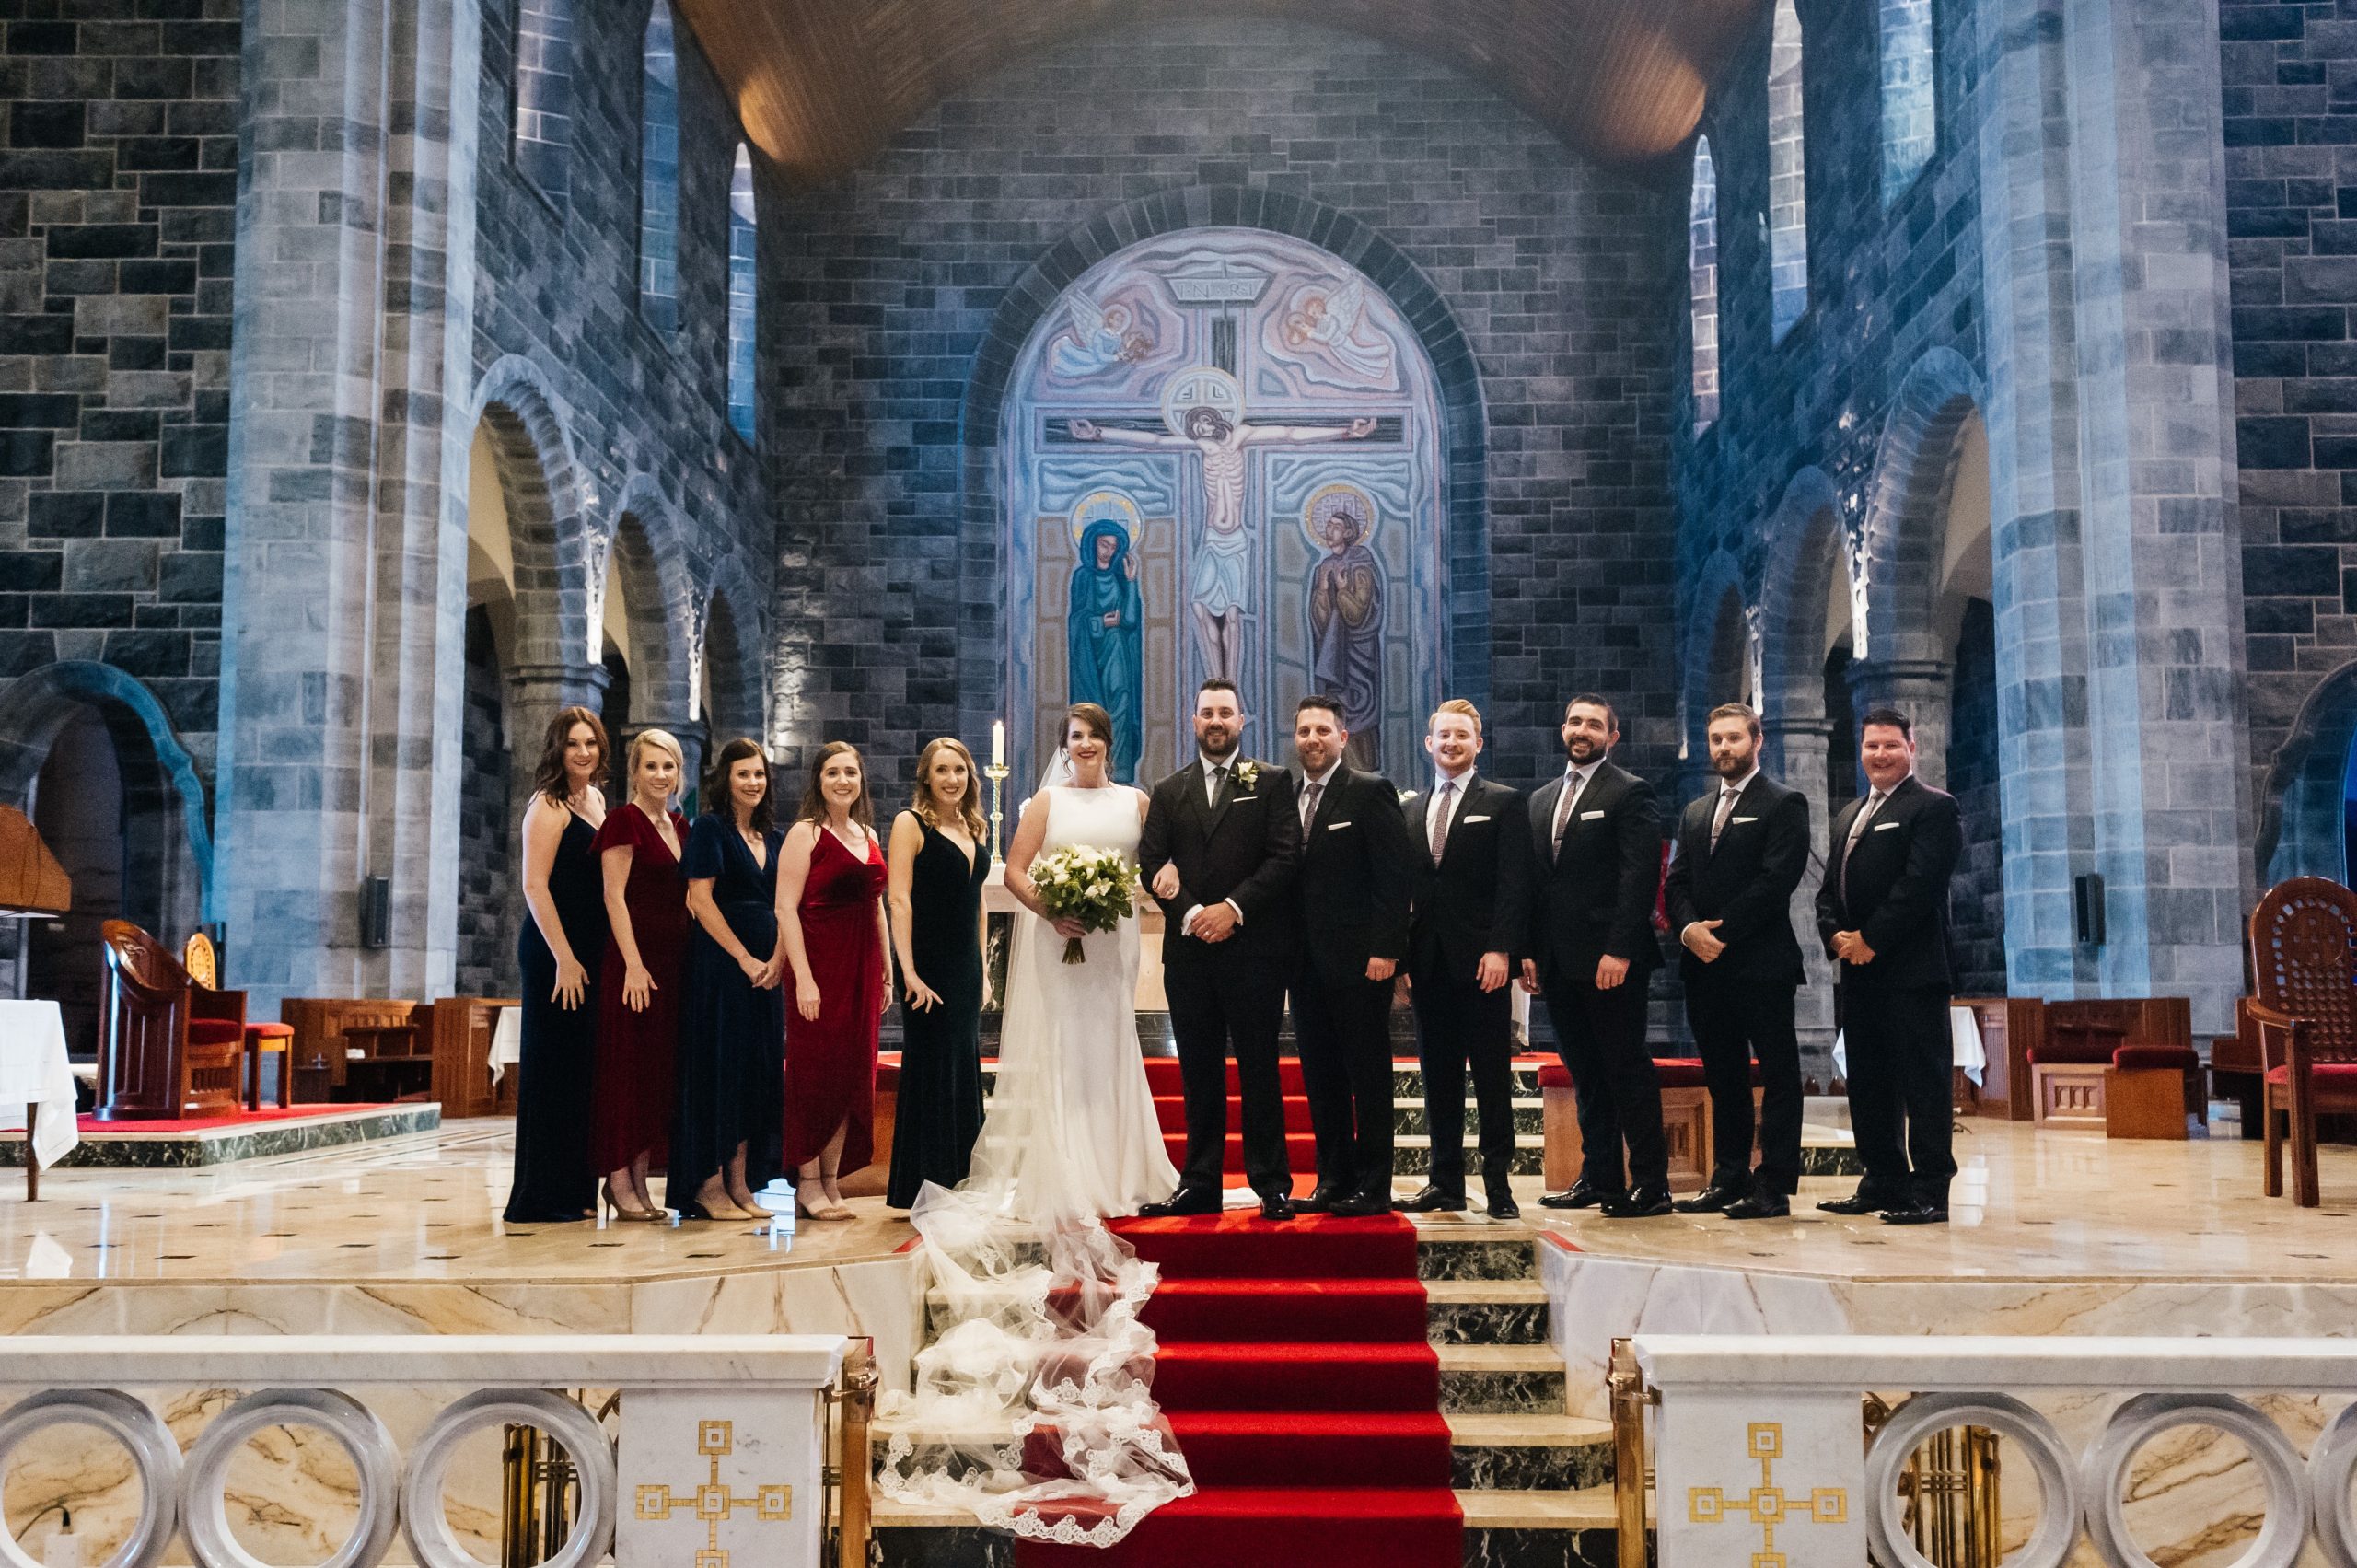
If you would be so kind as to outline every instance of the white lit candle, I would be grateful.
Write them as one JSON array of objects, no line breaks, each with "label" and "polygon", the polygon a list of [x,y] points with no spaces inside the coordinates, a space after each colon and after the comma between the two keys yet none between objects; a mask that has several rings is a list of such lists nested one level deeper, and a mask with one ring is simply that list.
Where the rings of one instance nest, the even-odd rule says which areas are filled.
[{"label": "white lit candle", "polygon": [[1005,733],[1004,720],[993,720],[991,762],[993,766],[1004,766]]}]

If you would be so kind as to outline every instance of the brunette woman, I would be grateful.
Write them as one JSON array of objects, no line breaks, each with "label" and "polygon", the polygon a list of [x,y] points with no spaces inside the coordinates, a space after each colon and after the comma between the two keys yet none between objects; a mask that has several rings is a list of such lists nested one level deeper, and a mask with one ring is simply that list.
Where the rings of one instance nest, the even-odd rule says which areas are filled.
[{"label": "brunette woman", "polygon": [[782,832],[774,826],[767,758],[759,742],[740,738],[723,746],[702,791],[707,807],[689,833],[683,867],[692,926],[688,938],[678,1063],[678,1110],[670,1141],[666,1197],[683,1218],[720,1220],[772,1218],[755,1200],[754,1188],[779,1174],[783,1108],[783,1028],[775,903]]},{"label": "brunette woman", "polygon": [[597,713],[571,705],[559,711],[549,726],[520,830],[527,917],[518,938],[521,1014],[514,1172],[504,1219],[512,1225],[570,1222],[593,1216],[597,1184],[590,1152],[592,1062],[595,1051],[598,967],[607,940],[607,920],[594,842],[607,813],[597,782],[607,770],[608,736]]},{"label": "brunette woman", "polygon": [[602,968],[592,1155],[598,1168],[607,1172],[604,1199],[621,1220],[657,1221],[668,1215],[655,1207],[647,1185],[648,1169],[664,1150],[673,1107],[681,963],[688,921],[680,864],[687,822],[669,804],[679,789],[683,761],[678,743],[667,732],[649,728],[633,738],[627,757],[632,799],[610,813],[597,838],[610,934]]},{"label": "brunette woman", "polygon": [[796,819],[783,842],[777,900],[782,945],[796,990],[786,1025],[784,1161],[797,1171],[795,1200],[800,1212],[819,1220],[849,1220],[853,1214],[842,1202],[839,1177],[870,1162],[875,1070],[880,1016],[890,997],[882,897],[888,872],[873,827],[871,800],[861,754],[847,742],[832,742],[821,748]]},{"label": "brunette woman", "polygon": [[926,1180],[953,1188],[965,1179],[984,1110],[979,1063],[979,1026],[985,991],[981,898],[990,867],[977,771],[966,746],[953,738],[931,741],[919,755],[913,805],[894,819],[888,850],[888,901],[893,945],[900,967],[904,1034],[887,1205],[908,1209]]}]

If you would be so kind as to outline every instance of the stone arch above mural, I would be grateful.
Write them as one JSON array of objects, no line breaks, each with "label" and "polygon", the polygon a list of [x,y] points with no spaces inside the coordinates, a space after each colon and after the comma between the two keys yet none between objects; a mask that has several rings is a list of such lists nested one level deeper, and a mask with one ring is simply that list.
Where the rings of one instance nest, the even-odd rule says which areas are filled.
[{"label": "stone arch above mural", "polygon": [[[1054,374],[1054,344],[1063,344],[1065,372],[1127,376],[1150,367],[1170,380],[1167,346],[1150,343],[1143,356],[1124,361],[1130,323],[1109,319],[1135,308],[1136,299],[1106,298],[1099,285],[1110,273],[1091,272],[1125,250],[1169,250],[1179,253],[1212,231],[1227,236],[1226,244],[1290,258],[1272,271],[1262,298],[1250,302],[1202,298],[1182,303],[1166,285],[1156,285],[1164,313],[1204,319],[1224,313],[1234,318],[1232,351],[1243,356],[1314,358],[1323,362],[1323,375],[1345,378],[1323,383],[1299,369],[1283,390],[1253,395],[1245,382],[1238,389],[1274,416],[1301,419],[1298,428],[1320,419],[1343,432],[1359,411],[1356,401],[1376,395],[1370,387],[1347,385],[1352,359],[1359,359],[1359,373],[1374,370],[1385,353],[1368,335],[1367,321],[1379,317],[1387,325],[1393,366],[1420,379],[1417,393],[1399,383],[1387,393],[1393,401],[1391,453],[1403,452],[1397,436],[1410,428],[1404,413],[1411,400],[1428,412],[1419,416],[1414,436],[1429,455],[1423,479],[1431,497],[1433,581],[1426,588],[1433,610],[1422,647],[1411,649],[1431,671],[1430,680],[1480,702],[1487,698],[1490,657],[1487,614],[1490,582],[1486,522],[1485,430],[1478,373],[1472,354],[1438,293],[1398,248],[1366,225],[1318,203],[1274,192],[1235,187],[1200,187],[1144,198],[1101,215],[1047,251],[1006,294],[977,354],[977,370],[965,397],[960,520],[970,615],[961,638],[961,682],[967,726],[979,732],[998,715],[1008,676],[1008,655],[1020,634],[1036,648],[1038,627],[1028,606],[1018,615],[1017,592],[1037,589],[1038,563],[1028,560],[1017,572],[1007,521],[1007,509],[1017,502],[1009,482],[1016,470],[1001,447],[1015,407],[1038,408],[1037,384],[1020,378],[1042,368]],[[1190,608],[1184,623],[1170,626],[1168,678],[1188,685],[1217,658],[1239,659],[1270,691],[1247,695],[1260,709],[1273,707],[1277,690],[1255,666],[1271,629],[1252,627],[1248,621],[1270,607],[1264,593],[1261,605],[1248,609],[1240,649],[1231,643],[1220,653],[1225,626],[1205,628]],[[1202,460],[1194,455],[1132,449],[1120,458],[1162,461],[1172,506],[1183,495],[1199,510],[1210,498],[1200,474]],[[1308,517],[1313,498],[1289,494],[1302,480],[1298,472],[1277,481],[1288,495],[1263,499],[1262,459],[1279,445],[1271,441],[1248,459],[1247,508],[1264,524],[1271,518],[1271,499],[1299,502],[1294,509]],[[1109,416],[1104,428],[1145,434],[1158,426],[1176,436],[1159,405],[1139,403],[1136,409]],[[1016,724],[1018,767],[1030,767],[1028,729],[1038,696],[1026,688]],[[1223,330],[1205,324],[1190,338],[1199,367],[1220,368],[1213,336]],[[1113,456],[1114,443],[1074,441],[1067,424],[1058,430],[1057,450]],[[1283,715],[1264,716],[1261,726],[1247,741],[1264,753],[1275,748]],[[1086,297],[1098,307],[1094,345],[1076,321],[1089,308],[1069,292],[1087,277]],[[1190,562],[1187,587],[1212,586],[1215,574],[1200,561]],[[1330,285],[1314,311],[1302,289],[1314,275]],[[1267,575],[1266,552],[1250,551],[1245,572]],[[1298,589],[1306,608],[1311,586],[1304,581],[1285,584],[1286,592]],[[1175,549],[1168,568],[1175,597],[1180,570]],[[1203,532],[1199,517],[1186,540],[1190,548]],[[1311,450],[1274,453],[1300,459],[1320,455]],[[1281,284],[1274,273],[1289,268],[1301,274]],[[1260,373],[1238,359],[1248,384]],[[1275,540],[1277,530],[1262,528],[1260,543]],[[1367,439],[1336,435],[1336,446]],[[1293,528],[1309,550],[1306,525]],[[1140,765],[1151,762],[1146,746],[1140,744]],[[1042,426],[1026,436],[1028,442],[1045,436]],[[1076,406],[1062,416],[1087,415]],[[1351,310],[1362,312],[1353,320],[1341,319]],[[1217,293],[1214,285],[1205,285],[1197,292]],[[1102,504],[1120,512],[1117,501]],[[1327,510],[1340,504],[1328,497]],[[1353,599],[1353,613],[1364,613]]]}]

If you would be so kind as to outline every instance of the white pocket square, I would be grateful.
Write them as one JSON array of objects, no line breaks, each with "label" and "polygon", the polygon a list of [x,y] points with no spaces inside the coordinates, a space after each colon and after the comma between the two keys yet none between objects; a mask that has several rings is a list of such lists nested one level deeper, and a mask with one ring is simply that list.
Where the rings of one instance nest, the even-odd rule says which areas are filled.
[{"label": "white pocket square", "polygon": [[1585,810],[1580,813],[1580,819],[1584,821],[1602,819],[1606,815],[1606,811],[1600,809]]},{"label": "white pocket square", "polygon": [[1744,824],[1754,822],[1758,819],[1756,817],[1740,816],[1730,819],[1729,826]]},{"label": "white pocket square", "polygon": [[1343,820],[1329,824],[1327,830],[1331,831],[1338,830],[1354,826],[1354,822],[1351,820]]},{"label": "white pocket square", "polygon": [[1492,819],[1491,816],[1487,814],[1467,816],[1461,820],[1466,824],[1484,822]]},{"label": "white pocket square", "polygon": [[1894,821],[1875,824],[1871,830],[1877,832],[1896,830],[1903,824]]}]

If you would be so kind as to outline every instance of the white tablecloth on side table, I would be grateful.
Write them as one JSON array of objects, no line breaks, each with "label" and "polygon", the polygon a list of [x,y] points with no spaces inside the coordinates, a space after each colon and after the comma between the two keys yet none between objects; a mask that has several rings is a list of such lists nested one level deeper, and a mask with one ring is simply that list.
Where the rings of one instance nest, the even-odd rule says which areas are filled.
[{"label": "white tablecloth on side table", "polygon": [[[1950,1012],[1953,1066],[1964,1070],[1975,1085],[1982,1083],[1987,1060],[1976,1014],[1971,1007],[1951,1005]],[[1833,1051],[1835,1072],[1842,1077],[1847,1078],[1845,1035],[1837,1032]]]},{"label": "white tablecloth on side table", "polygon": [[520,1005],[498,1008],[490,1050],[489,1067],[492,1082],[495,1085],[500,1082],[506,1068],[520,1062]]},{"label": "white tablecloth on side table", "polygon": [[49,1000],[0,1000],[0,1131],[23,1129],[29,1104],[41,1107],[32,1151],[43,1167],[53,1166],[79,1143],[75,1088],[58,1005]]}]

